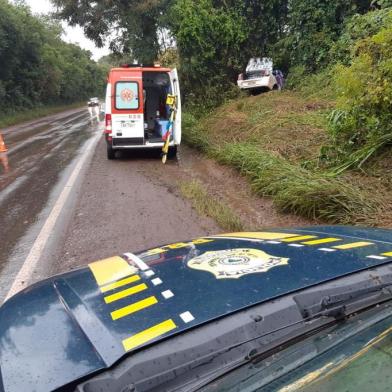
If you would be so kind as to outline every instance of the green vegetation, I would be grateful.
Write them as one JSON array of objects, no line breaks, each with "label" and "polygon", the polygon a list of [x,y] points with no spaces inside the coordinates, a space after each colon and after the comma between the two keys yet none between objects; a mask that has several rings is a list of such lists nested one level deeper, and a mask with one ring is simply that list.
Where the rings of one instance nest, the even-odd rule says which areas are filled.
[{"label": "green vegetation", "polygon": [[[249,177],[257,193],[271,196],[280,209],[331,222],[356,223],[387,222],[383,212],[392,206],[392,167],[390,163],[392,136],[392,0],[197,0],[111,1],[109,7],[107,1],[81,2],[74,0],[52,0],[59,8],[59,16],[81,25],[99,45],[112,26],[122,26],[122,35],[111,42],[112,46],[143,62],[159,58],[169,65],[177,64],[180,72],[184,102],[188,112],[184,119],[185,141],[211,155],[223,163],[233,165]],[[288,75],[286,88],[292,91],[257,97],[244,97],[235,86],[237,74],[242,72],[249,57],[271,56],[276,66]],[[177,45],[170,45],[171,38]]]},{"label": "green vegetation", "polygon": [[181,182],[180,186],[181,193],[192,202],[193,206],[199,214],[205,215],[215,220],[222,229],[235,232],[243,230],[243,226],[239,218],[235,216],[231,209],[216,199],[212,197],[198,181],[192,180],[193,181]]},{"label": "green vegetation", "polygon": [[72,25],[78,24],[85,27],[85,35],[95,41],[98,47],[102,47],[105,41],[109,38],[109,47],[113,52],[129,55],[142,63],[150,63],[154,60],[161,49],[160,43],[164,34],[163,27],[159,22],[166,13],[169,0],[152,0],[147,1],[133,0],[113,0],[109,1],[103,0],[94,1],[64,0],[51,0],[58,10],[57,17],[66,20]]},{"label": "green vegetation", "polygon": [[46,106],[27,110],[21,111],[6,115],[1,117],[0,122],[0,128],[2,128],[13,125],[23,122],[32,120],[43,117],[49,115],[62,112],[68,110],[81,107],[85,107],[85,101],[79,102],[67,105],[51,106]]},{"label": "green vegetation", "polygon": [[222,163],[231,165],[250,178],[253,189],[259,196],[272,196],[276,206],[280,211],[294,213],[309,218],[334,223],[359,223],[368,222],[370,217],[376,213],[375,203],[371,201],[370,195],[360,189],[356,186],[345,181],[332,178],[324,173],[307,170],[269,152],[248,144],[227,144],[222,148],[214,151],[213,155]]},{"label": "green vegetation", "polygon": [[[371,31],[369,35],[355,41],[350,56],[350,60],[347,65],[340,63],[335,66],[335,80],[338,97],[336,108],[330,115],[330,132],[334,145],[339,147],[333,157],[339,164],[338,172],[353,167],[361,167],[366,161],[383,147],[392,142],[392,114],[391,110],[392,98],[392,8],[354,19]],[[341,39],[345,42],[350,42],[351,37],[357,32],[358,27],[350,24],[346,35]],[[377,20],[377,28],[373,25]],[[375,15],[380,16],[375,20]],[[373,27],[369,29],[369,25]]]},{"label": "green vegetation", "polygon": [[75,45],[63,42],[60,37],[61,29],[58,24],[45,17],[33,16],[28,7],[21,2],[12,4],[5,0],[0,0],[0,114],[2,118],[16,116],[22,111],[47,106],[56,106],[80,101],[90,96],[101,94],[104,88],[106,69],[97,65],[91,58],[91,54]]},{"label": "green vegetation", "polygon": [[[223,143],[230,143],[245,142],[277,153],[283,157],[295,162],[312,160],[318,157],[320,144],[326,143],[328,139],[325,131],[327,124],[327,113],[331,106],[330,102],[323,99],[315,99],[305,98],[301,94],[293,92],[286,92],[282,94],[278,92],[271,92],[267,96],[242,98],[231,101],[215,110],[214,115],[208,115],[201,121],[197,121],[195,117],[187,113],[184,120],[184,126],[186,127],[185,140],[194,145],[202,146],[207,140],[214,145],[219,145]],[[203,131],[189,132],[189,128],[195,129],[200,124]],[[188,140],[194,138],[202,140]],[[207,134],[202,134],[204,129]]]},{"label": "green vegetation", "polygon": [[[325,109],[320,102],[313,102],[313,106],[298,94],[290,92],[286,92],[246,98],[240,101],[231,102],[219,108],[215,114],[199,121],[188,114],[184,120],[184,136],[185,142],[201,150],[222,163],[236,168],[249,179],[254,190],[259,196],[271,196],[275,205],[280,211],[294,213],[305,217],[333,223],[375,223],[380,212],[380,200],[374,198],[370,191],[356,179],[348,177],[335,179],[330,172],[317,169],[318,148],[324,139],[326,126]],[[285,102],[286,106],[276,110],[278,102]]]},{"label": "green vegetation", "polygon": [[304,66],[307,72],[314,72],[328,66],[332,55],[338,56],[333,50],[347,23],[353,15],[362,15],[377,8],[391,6],[391,0],[265,0],[261,1],[249,0],[158,0],[141,2],[136,0],[125,1],[115,0],[110,2],[99,0],[92,3],[75,0],[52,0],[58,10],[58,16],[73,24],[78,24],[84,27],[87,35],[99,45],[108,37],[112,50],[130,54],[135,59],[143,63],[151,62],[175,46],[178,52],[178,65],[180,69],[183,89],[187,103],[200,103],[210,108],[233,96],[233,84],[251,56],[269,56],[273,57],[277,67],[286,72],[294,66]]},{"label": "green vegetation", "polygon": [[[355,13],[337,1],[329,10],[330,2],[315,1],[293,3],[299,6],[302,16],[297,15],[298,37],[305,32],[313,38],[295,42],[295,28],[284,43],[290,71],[287,86],[291,91],[229,101],[201,119],[194,110],[184,121],[186,142],[201,149],[221,162],[235,167],[249,178],[257,194],[271,196],[279,209],[334,223],[390,224],[387,211],[392,205],[391,145],[392,141],[391,111],[392,95],[392,2],[380,2],[370,7],[357,1]],[[330,9],[339,10],[340,24],[332,29],[333,19]]]}]

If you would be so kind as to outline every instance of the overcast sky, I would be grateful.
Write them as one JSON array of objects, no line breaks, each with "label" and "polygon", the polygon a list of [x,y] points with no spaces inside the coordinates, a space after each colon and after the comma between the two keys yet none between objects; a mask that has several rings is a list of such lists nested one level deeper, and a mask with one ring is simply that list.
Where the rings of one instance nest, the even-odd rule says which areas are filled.
[{"label": "overcast sky", "polygon": [[[92,52],[94,60],[97,60],[101,57],[109,53],[108,48],[97,48],[93,42],[85,37],[83,30],[79,27],[71,27],[63,23],[63,27],[65,31],[63,38],[67,42],[75,43],[83,48]],[[49,0],[24,0],[30,7],[33,13],[37,13],[46,14],[54,10]]]}]

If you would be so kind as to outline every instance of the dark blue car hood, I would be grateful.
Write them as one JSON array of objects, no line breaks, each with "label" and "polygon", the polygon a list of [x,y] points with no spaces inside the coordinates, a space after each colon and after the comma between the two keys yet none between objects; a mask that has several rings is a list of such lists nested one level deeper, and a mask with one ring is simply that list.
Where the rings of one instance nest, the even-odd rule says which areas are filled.
[{"label": "dark blue car hood", "polygon": [[126,355],[131,355],[135,350],[191,328],[259,303],[323,282],[388,262],[392,257],[392,231],[387,230],[321,226],[308,228],[269,230],[255,233],[234,233],[164,246],[134,255],[128,254],[92,263],[88,267],[46,280],[30,287],[8,300],[0,309],[0,385],[8,392],[33,391],[52,391],[109,367]]}]

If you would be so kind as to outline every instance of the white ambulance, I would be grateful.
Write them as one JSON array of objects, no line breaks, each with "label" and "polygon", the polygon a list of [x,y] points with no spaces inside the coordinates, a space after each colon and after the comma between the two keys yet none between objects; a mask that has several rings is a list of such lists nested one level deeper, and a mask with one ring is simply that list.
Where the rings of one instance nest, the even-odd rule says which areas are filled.
[{"label": "white ambulance", "polygon": [[[175,110],[173,125],[169,141],[168,157],[174,157],[181,142],[181,100],[177,70],[158,66],[148,67],[125,65],[119,68],[113,68],[109,72],[105,104],[105,137],[107,144],[107,159],[114,159],[116,150],[153,148],[162,149],[167,131],[170,125],[171,111]],[[169,106],[166,101],[168,96],[175,96],[175,107]]]}]

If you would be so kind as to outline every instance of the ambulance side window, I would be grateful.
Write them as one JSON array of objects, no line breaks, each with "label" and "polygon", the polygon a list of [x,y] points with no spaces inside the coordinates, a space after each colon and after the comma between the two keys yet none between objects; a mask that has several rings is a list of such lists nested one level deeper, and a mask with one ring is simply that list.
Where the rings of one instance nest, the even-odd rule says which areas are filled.
[{"label": "ambulance side window", "polygon": [[134,110],[139,108],[139,90],[137,82],[117,82],[115,86],[115,108],[121,110]]}]

